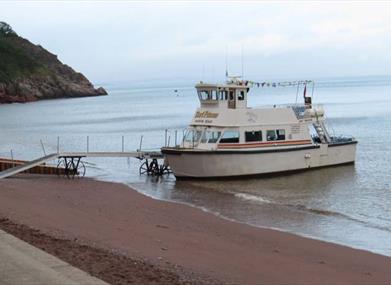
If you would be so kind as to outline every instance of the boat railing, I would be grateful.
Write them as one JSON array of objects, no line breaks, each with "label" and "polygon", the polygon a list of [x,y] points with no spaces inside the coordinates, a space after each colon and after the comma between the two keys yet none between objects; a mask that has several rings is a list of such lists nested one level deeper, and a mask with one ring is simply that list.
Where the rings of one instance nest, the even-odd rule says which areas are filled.
[{"label": "boat railing", "polygon": [[287,106],[293,109],[291,110],[295,111],[294,112],[296,116],[299,120],[304,118],[305,117],[305,113],[306,107],[305,105],[294,105],[292,106]]},{"label": "boat railing", "polygon": [[329,144],[341,144],[348,143],[356,141],[356,139],[352,136],[340,135],[338,136],[332,136],[331,135]]},{"label": "boat railing", "polygon": [[[291,108],[294,112],[298,120],[305,118],[305,112],[308,107],[304,104],[276,104],[274,105],[266,105],[258,106],[255,108],[262,109],[281,108]],[[315,104],[317,105],[312,105],[312,109],[321,109],[324,107],[320,104]]]},{"label": "boat railing", "polygon": [[[164,147],[166,147],[185,148],[185,143],[186,129],[165,129],[165,140]],[[196,141],[195,143],[194,139],[192,144],[186,145],[186,148],[194,148],[196,145]]]},{"label": "boat railing", "polygon": [[[285,104],[271,104],[255,106],[255,108],[267,109],[274,108],[295,108],[306,107],[306,105],[301,103],[299,104],[300,103],[294,104],[296,103],[289,103]],[[315,109],[323,106],[322,104],[312,104],[312,107],[315,108]]]}]

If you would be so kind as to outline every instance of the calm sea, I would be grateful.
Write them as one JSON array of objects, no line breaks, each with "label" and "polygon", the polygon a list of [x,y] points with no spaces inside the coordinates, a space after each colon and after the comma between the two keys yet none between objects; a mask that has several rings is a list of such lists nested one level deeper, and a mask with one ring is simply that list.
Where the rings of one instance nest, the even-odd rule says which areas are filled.
[{"label": "calm sea", "polygon": [[[122,158],[88,159],[87,175],[98,179],[125,183],[154,198],[190,204],[229,219],[261,227],[275,228],[301,235],[361,248],[391,256],[391,146],[391,77],[334,78],[319,80],[315,89],[314,102],[324,104],[331,133],[352,135],[359,140],[356,165],[329,168],[281,177],[230,181],[177,181],[172,176],[159,178],[140,176],[138,170],[140,164],[139,160]],[[47,153],[56,152],[58,136],[61,151],[85,151],[89,135],[89,151],[121,151],[123,135],[125,150],[139,149],[140,137],[143,136],[142,149],[157,149],[164,144],[164,129],[170,129],[170,141],[174,140],[174,130],[185,128],[199,102],[191,85],[183,86],[160,87],[155,84],[139,87],[132,85],[114,84],[107,86],[111,96],[35,102],[27,104],[0,105],[0,157],[10,157],[11,148],[15,158],[32,159]],[[296,101],[296,88],[254,88],[250,94],[250,106],[291,103]]]}]

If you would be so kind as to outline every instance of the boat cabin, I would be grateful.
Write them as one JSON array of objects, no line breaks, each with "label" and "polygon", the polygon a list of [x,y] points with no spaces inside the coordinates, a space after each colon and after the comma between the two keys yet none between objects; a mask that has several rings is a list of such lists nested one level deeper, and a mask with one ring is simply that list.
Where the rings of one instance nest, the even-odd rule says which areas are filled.
[{"label": "boat cabin", "polygon": [[[196,85],[197,92],[200,102],[200,106],[197,110],[189,127],[184,136],[182,147],[205,149],[221,149],[241,147],[252,148],[256,146],[277,145],[282,145],[288,140],[296,140],[308,142],[309,140],[308,134],[302,132],[299,126],[297,117],[292,109],[284,108],[277,108],[255,109],[247,107],[247,98],[250,88],[246,81],[236,80],[235,79],[223,84],[213,84],[201,82]],[[291,126],[295,125],[293,133]]]},{"label": "boat cabin", "polygon": [[[194,148],[202,150],[225,149],[250,149],[262,147],[284,147],[298,145],[304,145],[330,142],[330,137],[324,124],[323,110],[320,105],[314,109],[310,100],[301,104],[252,108],[247,106],[247,98],[251,86],[248,82],[234,78],[223,84],[213,84],[201,82],[196,85],[200,105],[184,135],[182,147],[187,148]],[[308,129],[314,128],[312,134]]]},{"label": "boat cabin", "polygon": [[195,86],[196,87],[201,106],[201,108],[225,108],[234,109],[247,108],[247,94],[249,91],[249,87],[240,82],[236,83],[234,82],[222,85],[218,84],[209,84],[201,82]]}]

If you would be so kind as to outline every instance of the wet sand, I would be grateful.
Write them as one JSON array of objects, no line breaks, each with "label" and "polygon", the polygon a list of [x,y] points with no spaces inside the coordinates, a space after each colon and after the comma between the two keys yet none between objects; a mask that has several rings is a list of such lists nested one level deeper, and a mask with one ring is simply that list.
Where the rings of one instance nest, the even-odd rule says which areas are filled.
[{"label": "wet sand", "polygon": [[[31,176],[24,175],[18,178],[0,180],[0,216],[8,219],[14,223],[38,230],[45,236],[68,241],[76,247],[82,245],[117,254],[133,260],[142,260],[145,264],[163,272],[155,281],[165,285],[169,279],[176,283],[187,282],[206,283],[267,284],[391,284],[391,258],[364,251],[306,238],[273,230],[257,228],[223,219],[190,206],[155,200],[144,196],[124,185],[95,181],[90,179],[74,180],[59,179],[55,177]],[[94,259],[86,259],[86,263],[90,262],[94,266]],[[110,281],[114,284],[130,284],[114,281]]]}]

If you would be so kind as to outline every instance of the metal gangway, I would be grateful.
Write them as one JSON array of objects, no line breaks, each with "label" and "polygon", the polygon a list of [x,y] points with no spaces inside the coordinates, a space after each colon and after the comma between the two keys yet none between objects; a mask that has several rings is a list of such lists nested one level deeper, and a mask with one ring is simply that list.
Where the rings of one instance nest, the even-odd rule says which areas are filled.
[{"label": "metal gangway", "polygon": [[62,168],[67,178],[73,178],[76,176],[84,176],[85,172],[85,166],[81,159],[90,157],[110,158],[119,158],[123,157],[128,158],[136,158],[143,162],[140,167],[140,174],[144,174],[161,175],[166,173],[170,173],[170,169],[164,162],[159,164],[158,159],[163,159],[164,157],[160,151],[154,151],[114,152],[88,152],[63,152],[53,153],[28,162],[22,165],[16,166],[0,172],[0,179],[6,178],[23,172],[32,168],[43,164],[50,161],[58,159],[59,161],[57,167],[58,169]]},{"label": "metal gangway", "polygon": [[[41,139],[40,142],[44,155],[41,157],[21,165],[15,166],[0,172],[0,179],[9,177],[18,174],[35,167],[57,159],[58,160],[57,169],[57,174],[62,176],[63,172],[69,178],[74,178],[75,176],[82,177],[85,175],[86,170],[85,163],[81,160],[84,158],[136,158],[142,162],[139,168],[140,175],[141,174],[153,175],[158,176],[171,173],[171,170],[164,159],[164,155],[161,153],[160,148],[147,149],[143,149],[143,135],[141,135],[139,145],[136,151],[125,151],[125,136],[123,136],[121,141],[122,145],[121,151],[90,151],[90,137],[86,135],[86,147],[85,151],[77,151],[72,152],[60,150],[60,136],[57,137],[57,149],[55,153],[47,154],[44,144]],[[184,130],[172,130],[166,129],[164,136],[164,147],[170,146],[170,142],[176,146],[178,145],[178,140],[183,142]],[[13,161],[13,153],[11,149],[11,158]],[[170,140],[172,135],[173,140]]]}]

